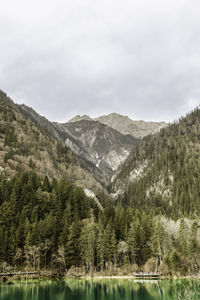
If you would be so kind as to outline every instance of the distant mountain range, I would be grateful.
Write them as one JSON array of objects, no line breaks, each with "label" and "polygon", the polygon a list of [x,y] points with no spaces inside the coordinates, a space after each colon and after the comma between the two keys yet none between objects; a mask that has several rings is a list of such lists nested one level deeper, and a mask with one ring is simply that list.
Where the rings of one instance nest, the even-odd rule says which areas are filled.
[{"label": "distant mountain range", "polygon": [[138,140],[130,135],[126,136],[117,131],[112,128],[94,120],[83,120],[76,122],[71,122],[63,124],[48,121],[46,118],[42,117],[31,108],[24,105],[20,105],[19,108],[21,112],[38,126],[45,129],[52,137],[61,140],[67,147],[71,149],[76,156],[81,166],[92,174],[96,180],[105,186],[109,183],[111,177],[122,162],[126,159],[133,147],[137,144]]},{"label": "distant mountain range", "polygon": [[[5,93],[1,92],[1,98],[13,112],[21,115],[20,118],[24,118],[34,123],[36,127],[44,133],[50,135],[51,138],[59,140],[65,144],[75,155],[73,159],[77,161],[80,167],[94,178],[94,179],[105,187],[109,184],[110,180],[113,176],[118,168],[125,160],[143,136],[157,132],[163,127],[165,127],[167,124],[163,122],[162,123],[138,121],[133,121],[126,116],[123,116],[115,113],[93,119],[86,115],[82,116],[76,116],[68,122],[63,124],[55,122],[51,122],[44,117],[41,116],[31,108],[25,105],[18,105],[8,98]],[[55,172],[49,170],[48,173],[50,174]],[[24,133],[23,135],[25,140],[29,138],[26,138]],[[48,147],[44,151],[49,151]],[[55,152],[50,154],[55,156]]]},{"label": "distant mountain range", "polygon": [[[42,117],[33,110],[25,105],[20,105],[21,112],[26,115],[39,126],[41,126],[47,130],[53,137],[61,140],[76,154],[82,167],[86,169],[94,176],[96,180],[100,182],[105,186],[107,186],[111,178],[115,172],[128,156],[132,150],[139,141],[140,140],[134,136],[138,136],[139,122],[137,126],[134,125],[134,121],[125,116],[121,116],[117,114],[112,114],[104,117],[100,117],[94,120],[86,115],[75,117],[68,122],[63,124],[55,122],[49,122],[46,118]],[[143,122],[140,126],[142,133],[139,135],[147,135],[160,130],[160,128],[167,125],[166,123],[148,123]],[[132,130],[132,134],[128,133],[128,129],[131,133],[130,127]],[[135,132],[132,128],[135,126]],[[109,125],[105,124],[106,120]]]},{"label": "distant mountain range", "polygon": [[[64,270],[71,268],[73,274],[75,265],[80,267],[82,275],[88,268],[87,256],[92,259],[89,264],[95,266],[96,270],[103,271],[121,270],[120,274],[128,271],[132,273],[134,268],[147,272],[157,270],[163,274],[188,274],[198,276],[200,268],[200,111],[198,107],[180,120],[169,125],[165,123],[134,122],[127,117],[116,114],[100,117],[94,120],[88,116],[77,116],[70,121],[62,124],[49,121],[27,106],[15,104],[6,94],[0,91],[0,225],[0,239],[1,243],[0,256],[6,263],[16,267],[16,253],[22,248],[21,255],[22,261],[18,262],[20,269],[23,264],[27,268],[28,257],[23,254],[35,250],[42,259],[37,262],[46,268],[46,261],[51,269],[57,266],[60,275],[60,260]],[[43,249],[51,249],[47,254],[48,259],[44,260]]]},{"label": "distant mountain range", "polygon": [[[116,113],[112,113],[107,115],[94,118],[94,120],[99,122],[108,126],[120,132],[121,134],[126,135],[131,135],[136,138],[142,138],[148,135],[157,133],[162,128],[166,127],[168,124],[165,122],[151,122],[141,121],[135,121],[131,120],[128,116],[121,115]],[[85,120],[93,120],[93,119],[86,115],[81,116],[77,115],[68,122],[75,122]]]},{"label": "distant mountain range", "polygon": [[4,93],[0,91],[0,173],[4,173],[8,176],[12,175],[20,168],[36,171],[38,175],[42,177],[46,175],[50,178],[65,178],[89,191],[110,193],[113,199],[118,200],[125,206],[138,208],[147,207],[175,218],[182,216],[199,215],[200,207],[199,203],[200,193],[200,164],[199,160],[200,138],[200,112],[198,108],[177,122],[169,125],[165,123],[137,122],[143,130],[144,137],[136,138],[137,133],[128,131],[134,122],[127,117],[116,114],[100,117],[94,120],[88,116],[77,116],[68,122],[62,124],[49,121],[30,108],[25,105],[17,105]]}]

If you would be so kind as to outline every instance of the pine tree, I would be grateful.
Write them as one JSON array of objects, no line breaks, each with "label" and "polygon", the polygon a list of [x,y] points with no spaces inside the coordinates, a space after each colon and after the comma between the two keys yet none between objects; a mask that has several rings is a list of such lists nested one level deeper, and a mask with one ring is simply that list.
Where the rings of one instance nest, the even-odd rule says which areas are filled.
[{"label": "pine tree", "polygon": [[199,272],[200,264],[199,260],[200,256],[200,250],[197,238],[197,232],[198,226],[196,222],[194,221],[192,225],[191,230],[188,241],[188,254],[190,269],[193,274],[197,274]]},{"label": "pine tree", "polygon": [[114,230],[112,230],[111,235],[110,243],[109,252],[109,261],[114,265],[116,264],[117,260],[117,251],[116,246],[117,248],[117,243],[116,236]]},{"label": "pine tree", "polygon": [[128,235],[127,241],[128,243],[129,249],[129,253],[130,261],[133,265],[135,263],[137,255],[138,255],[138,247],[136,239],[136,230],[137,230],[135,226],[134,222],[132,222],[130,228]]},{"label": "pine tree", "polygon": [[155,271],[158,271],[158,267],[162,261],[164,256],[164,242],[165,232],[164,227],[160,219],[158,220],[157,220],[154,226],[154,231],[151,238],[152,252],[152,253],[157,259],[157,270]]},{"label": "pine tree", "polygon": [[79,242],[81,227],[80,229],[80,224],[78,220],[74,220],[74,221],[70,227],[69,237],[65,248],[66,259],[66,263],[67,267],[74,266],[78,266],[80,261],[80,246]]},{"label": "pine tree", "polygon": [[93,216],[91,212],[91,216],[87,223],[82,229],[80,237],[81,253],[81,257],[85,264],[87,272],[93,273],[94,262],[95,256],[96,236],[96,228]]},{"label": "pine tree", "polygon": [[45,176],[42,187],[43,191],[50,192],[51,192],[51,186],[49,180],[47,176]]},{"label": "pine tree", "polygon": [[179,225],[178,242],[178,249],[181,254],[185,257],[187,257],[187,243],[188,231],[188,227],[185,221],[183,220],[185,219],[181,219],[180,225]]},{"label": "pine tree", "polygon": [[98,229],[97,246],[97,264],[100,270],[103,271],[105,267],[105,254],[107,250],[106,247],[105,241],[104,230],[102,226],[102,224],[98,224]]}]

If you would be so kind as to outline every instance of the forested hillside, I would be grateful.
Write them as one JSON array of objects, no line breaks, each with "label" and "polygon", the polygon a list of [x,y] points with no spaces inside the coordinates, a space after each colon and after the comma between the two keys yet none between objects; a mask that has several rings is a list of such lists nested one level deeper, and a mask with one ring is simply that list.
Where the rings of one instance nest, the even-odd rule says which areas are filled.
[{"label": "forested hillside", "polygon": [[200,215],[200,109],[197,108],[192,112],[178,122],[173,123],[169,127],[162,129],[160,133],[144,138],[141,142],[131,154],[116,176],[112,186],[114,192],[119,191],[125,191],[124,195],[120,197],[122,205],[138,208],[143,208],[149,210],[153,210],[159,213],[164,214],[169,217],[178,218],[185,216],[190,217],[195,217]]},{"label": "forested hillside", "polygon": [[[101,185],[85,170],[79,164],[76,157],[64,144],[50,136],[42,126],[36,126],[29,117],[22,114],[20,109],[1,91],[0,96],[0,272],[14,270],[38,270],[69,275],[73,273],[84,275],[96,272],[109,275],[128,274],[138,270],[149,271],[159,271],[163,274],[198,274],[200,269],[200,165],[200,110],[196,109],[184,118],[164,129],[160,133],[144,138],[133,151],[124,164],[118,171],[110,187],[113,193],[121,193],[117,200],[112,199],[102,191]],[[88,197],[80,186],[98,191],[100,206],[97,200]]]},{"label": "forested hillside", "polygon": [[98,209],[94,201],[86,197],[84,191],[80,188],[74,186],[70,183],[64,180],[58,181],[54,179],[50,184],[48,177],[46,176],[43,181],[33,171],[29,173],[25,172],[17,172],[8,182],[5,178],[5,176],[1,176],[0,187],[0,260],[8,263],[22,266],[24,262],[35,269],[38,264],[41,256],[43,260],[40,261],[41,266],[49,266],[54,256],[56,262],[59,264],[59,257],[55,257],[57,252],[61,251],[61,246],[69,245],[67,249],[68,253],[68,265],[72,265],[77,257],[76,251],[74,252],[75,245],[70,245],[80,234],[81,226],[81,220],[88,218],[91,210],[98,215]]},{"label": "forested hillside", "polygon": [[22,114],[20,109],[9,99],[5,93],[0,92],[0,172],[5,172],[9,176],[15,173],[19,169],[24,169],[28,171],[35,170],[37,174],[43,177],[46,175],[53,179],[54,178],[66,178],[77,185],[91,189],[95,192],[103,188],[93,177],[89,172],[81,167],[75,155],[62,142],[52,138],[45,128],[36,126],[31,120]]},{"label": "forested hillside", "polygon": [[62,179],[50,181],[47,176],[42,180],[33,172],[28,172],[19,171],[8,180],[2,174],[0,181],[0,272],[12,270],[39,270],[63,273],[75,269],[78,273],[83,275],[98,272],[102,274],[128,274],[136,270],[153,271],[159,270],[164,274],[196,274],[199,269],[199,248],[197,240],[198,223],[194,221],[189,223],[183,220],[178,224],[174,224],[177,228],[176,232],[169,233],[161,218],[153,212],[147,214],[144,210],[132,208],[124,208],[119,205],[115,207],[107,200],[102,201],[104,209],[99,209],[94,200],[86,197],[83,190]]},{"label": "forested hillside", "polygon": [[138,143],[139,140],[130,135],[125,135],[116,130],[111,127],[88,118],[87,116],[81,117],[76,117],[70,122],[65,123],[51,122],[44,117],[41,116],[31,108],[25,105],[18,105],[18,108],[22,114],[30,120],[32,120],[37,127],[45,129],[51,136],[63,142],[76,156],[82,168],[90,172],[95,179],[106,187],[109,183],[110,179],[113,175],[120,164],[124,162],[134,146]]}]

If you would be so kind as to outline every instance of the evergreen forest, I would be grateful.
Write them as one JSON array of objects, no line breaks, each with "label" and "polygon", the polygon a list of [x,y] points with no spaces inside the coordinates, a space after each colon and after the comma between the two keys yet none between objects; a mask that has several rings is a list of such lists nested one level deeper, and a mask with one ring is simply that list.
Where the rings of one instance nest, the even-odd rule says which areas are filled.
[{"label": "evergreen forest", "polygon": [[189,225],[181,218],[176,235],[170,235],[163,224],[161,215],[158,215],[154,209],[141,209],[121,206],[120,204],[112,205],[107,198],[101,199],[105,209],[99,209],[94,200],[87,197],[81,188],[76,187],[66,180],[55,180],[50,181],[46,175],[42,181],[35,172],[19,171],[8,180],[1,175],[0,186],[0,266],[1,270],[14,268],[20,270],[24,269],[39,270],[49,270],[61,273],[74,268],[85,274],[90,274],[94,272],[99,272],[111,274],[125,274],[142,269],[148,271],[159,270],[166,274],[181,273],[179,274],[198,273],[200,261],[200,249],[197,237],[198,224],[195,220]]},{"label": "evergreen forest", "polygon": [[[126,275],[138,271],[153,272],[158,271],[165,275],[194,275],[199,273],[200,265],[200,108],[196,109],[183,118],[163,129],[157,134],[145,137],[137,145],[117,172],[109,186],[105,188],[80,166],[76,157],[62,142],[52,137],[45,129],[37,126],[23,114],[18,108],[4,93],[0,91],[0,272],[8,272],[12,270],[30,270],[70,276],[76,273],[83,276],[87,274]],[[97,198],[86,196],[84,187],[95,191]],[[117,198],[110,195],[115,193],[119,194]]]}]

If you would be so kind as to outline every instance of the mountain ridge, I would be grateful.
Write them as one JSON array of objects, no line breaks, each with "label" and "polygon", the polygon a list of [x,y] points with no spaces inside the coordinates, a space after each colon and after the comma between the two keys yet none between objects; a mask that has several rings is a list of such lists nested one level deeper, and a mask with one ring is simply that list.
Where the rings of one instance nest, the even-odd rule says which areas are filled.
[{"label": "mountain ridge", "polygon": [[[0,91],[0,167],[0,172],[11,176],[21,167],[28,171],[36,169],[39,176],[43,177],[47,174],[51,179],[65,177],[72,182],[76,182],[77,185],[98,191],[97,190],[103,189],[102,185],[94,179],[90,173],[84,168],[82,168],[75,155],[72,151],[57,139],[53,138],[41,123],[40,126],[34,122],[32,120],[24,111],[24,106],[21,106],[14,103],[4,92]],[[36,117],[45,122],[50,126],[51,124],[44,117],[40,117],[35,111],[30,108],[29,112],[34,113]]]},{"label": "mountain ridge", "polygon": [[[40,130],[54,138],[63,142],[76,156],[81,167],[91,174],[95,179],[106,187],[115,174],[116,171],[120,165],[122,165],[125,160],[133,150],[139,141],[130,134],[123,134],[118,130],[108,125],[104,124],[104,122],[99,122],[98,118],[94,120],[87,115],[81,116],[77,116],[69,122],[63,123],[51,122],[47,119],[39,114],[31,108],[23,104],[19,105],[11,101],[10,104],[27,118],[31,120]],[[126,116],[122,116],[116,113],[106,116],[111,122],[113,116],[118,120],[127,120],[128,124],[133,121]]]},{"label": "mountain ridge", "polygon": [[114,195],[127,203],[127,205],[140,206],[142,207],[148,205],[154,209],[163,211],[167,214],[176,218],[181,215],[185,216],[199,214],[200,208],[199,198],[200,196],[200,186],[198,182],[200,181],[200,162],[199,158],[200,148],[200,108],[196,109],[184,117],[165,128],[155,135],[146,137],[135,147],[122,166],[118,170],[113,180],[111,189]]},{"label": "mountain ridge", "polygon": [[136,138],[140,138],[140,139],[150,134],[154,134],[158,132],[161,129],[168,126],[168,123],[164,122],[145,121],[141,120],[135,121],[130,118],[130,117],[116,113],[109,113],[111,114],[101,116],[94,118],[92,118],[88,115],[77,115],[66,123],[70,123],[84,120],[97,121],[110,127],[120,132],[121,134],[126,135],[131,135]]},{"label": "mountain ridge", "polygon": [[[135,144],[127,158],[117,171],[109,188],[111,192],[123,191],[115,201],[107,195],[92,175],[80,166],[81,160],[64,144],[65,138],[89,155],[89,149],[95,153],[96,145],[100,154],[112,150],[113,140],[120,146],[134,137],[122,135],[117,131],[97,121],[83,120],[73,123],[53,124],[33,110],[24,106],[15,105],[6,95],[0,92],[0,170],[1,174],[0,179],[0,255],[0,271],[20,270],[35,269],[47,270],[56,274],[86,276],[95,270],[101,274],[131,274],[135,271],[153,272],[157,270],[164,275],[198,275],[200,268],[200,200],[200,109],[196,109],[185,117],[165,128],[155,135],[149,135]],[[63,141],[55,138],[51,134],[63,136]],[[32,254],[37,255],[38,259],[32,259]],[[84,191],[73,184],[84,187]],[[99,194],[93,193],[95,186]],[[102,143],[102,137],[107,144]]]},{"label": "mountain ridge", "polygon": [[[133,147],[137,144],[138,140],[130,135],[124,135],[111,127],[94,120],[86,118],[86,121],[81,117],[80,121],[75,121],[76,117],[75,117],[74,121],[65,123],[51,122],[44,117],[41,116],[31,108],[25,105],[20,105],[19,109],[33,121],[37,125],[46,129],[49,134],[65,143],[77,156],[81,165],[95,177],[95,179],[105,186],[107,186],[115,171],[119,166],[126,159]],[[91,137],[93,141],[93,146],[89,145]],[[77,132],[81,132],[81,135]]]}]

